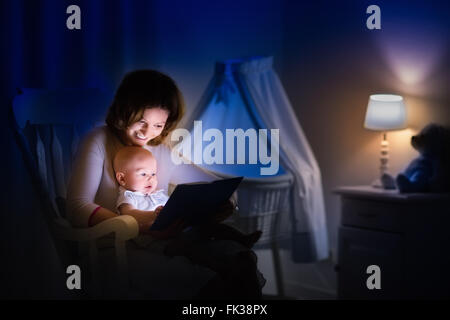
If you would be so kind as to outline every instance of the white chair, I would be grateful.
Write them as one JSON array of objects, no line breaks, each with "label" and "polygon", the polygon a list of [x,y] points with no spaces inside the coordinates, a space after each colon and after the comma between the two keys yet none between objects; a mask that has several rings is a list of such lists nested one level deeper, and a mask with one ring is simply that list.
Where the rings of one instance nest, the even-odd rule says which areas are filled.
[{"label": "white chair", "polygon": [[[78,133],[77,120],[87,125],[80,130],[87,130],[103,118],[104,111],[97,107],[107,108],[108,104],[107,99],[96,89],[62,90],[53,91],[49,90],[23,89],[14,99],[10,114],[14,134],[33,184],[33,189],[37,193],[40,203],[40,211],[50,230],[63,270],[72,264],[81,265],[90,276],[86,287],[82,292],[87,294],[87,298],[95,298],[102,297],[102,285],[99,280],[97,240],[113,234],[114,238],[117,279],[117,293],[121,298],[129,295],[129,281],[127,274],[126,241],[138,236],[138,225],[135,219],[129,216],[122,216],[105,221],[93,227],[80,229],[72,228],[65,217],[66,182],[70,174],[71,163],[79,140]],[[82,262],[82,247],[87,248],[87,265]]]}]

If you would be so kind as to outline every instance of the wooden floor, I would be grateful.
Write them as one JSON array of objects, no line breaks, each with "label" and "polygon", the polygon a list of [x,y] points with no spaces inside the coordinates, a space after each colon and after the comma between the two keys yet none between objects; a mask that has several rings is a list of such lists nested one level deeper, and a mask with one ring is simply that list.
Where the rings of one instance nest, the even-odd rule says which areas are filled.
[{"label": "wooden floor", "polygon": [[336,290],[337,286],[336,275],[332,259],[321,261],[316,263],[302,264],[295,264],[291,261],[287,252],[280,252],[283,274],[282,272],[285,294],[282,298],[278,295],[273,265],[272,254],[270,250],[255,250],[258,256],[258,267],[268,282],[263,288],[263,299],[268,300],[336,300]]}]

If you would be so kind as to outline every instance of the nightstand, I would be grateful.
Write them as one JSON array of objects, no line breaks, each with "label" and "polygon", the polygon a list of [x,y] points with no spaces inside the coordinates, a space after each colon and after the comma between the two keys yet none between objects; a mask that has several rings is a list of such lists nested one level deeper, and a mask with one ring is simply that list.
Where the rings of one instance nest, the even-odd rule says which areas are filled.
[{"label": "nightstand", "polygon": [[[338,274],[338,299],[379,299],[450,298],[450,194],[401,194],[396,190],[385,190],[366,186],[339,187],[333,192],[341,196],[341,219],[338,235],[338,263],[336,267]],[[366,282],[371,275],[366,272],[369,265],[380,266],[381,289],[368,289]]]}]

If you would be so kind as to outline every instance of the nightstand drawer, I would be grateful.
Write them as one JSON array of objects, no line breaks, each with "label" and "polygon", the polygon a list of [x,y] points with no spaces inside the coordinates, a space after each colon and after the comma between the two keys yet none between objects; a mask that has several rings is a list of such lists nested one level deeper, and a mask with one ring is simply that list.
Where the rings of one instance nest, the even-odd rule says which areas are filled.
[{"label": "nightstand drawer", "polygon": [[[363,186],[341,187],[336,192],[341,196],[341,224],[339,228],[338,269],[338,297],[346,299],[390,299],[394,298],[407,299],[448,299],[450,295],[450,257],[447,253],[450,243],[448,228],[450,224],[450,194],[401,194],[396,191],[390,191]],[[367,266],[372,264],[381,267],[381,290],[368,290],[365,282],[368,276],[366,272]]]},{"label": "nightstand drawer", "polygon": [[387,231],[394,232],[399,232],[403,231],[404,225],[401,220],[405,213],[405,208],[402,204],[394,203],[385,203],[377,201],[365,200],[343,197],[342,200],[342,225]]},{"label": "nightstand drawer", "polygon": [[[338,276],[338,297],[341,299],[396,299],[408,296],[404,289],[404,276],[401,271],[405,269],[403,258],[404,241],[402,236],[394,233],[374,231],[347,227],[339,227],[339,254],[338,263],[339,267]],[[381,276],[381,290],[369,290],[366,283],[368,277],[367,268],[371,265],[375,265],[380,268]]]}]

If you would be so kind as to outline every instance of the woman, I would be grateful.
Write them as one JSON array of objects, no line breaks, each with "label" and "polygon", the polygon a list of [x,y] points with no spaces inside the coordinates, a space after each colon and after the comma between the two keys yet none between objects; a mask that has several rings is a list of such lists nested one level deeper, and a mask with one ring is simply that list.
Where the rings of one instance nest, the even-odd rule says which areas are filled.
[{"label": "woman", "polygon": [[[115,153],[123,146],[128,145],[140,146],[149,149],[157,159],[159,187],[168,191],[169,182],[175,184],[197,181],[211,181],[217,178],[192,164],[174,165],[171,159],[170,149],[161,143],[177,125],[184,113],[184,104],[182,96],[173,80],[160,72],[149,70],[137,70],[126,75],[118,88],[106,118],[106,126],[97,128],[87,135],[77,153],[67,193],[67,215],[74,227],[89,227],[116,216],[115,203],[118,191],[112,164]],[[131,281],[146,288],[154,298],[185,298],[200,297],[259,298],[264,281],[256,267],[256,254],[235,242],[229,241],[202,241],[197,244],[188,259],[180,256],[167,258],[163,253],[169,240],[152,238],[150,244],[143,249],[129,241],[128,248],[129,270]],[[155,214],[129,213],[138,221],[140,233],[145,233],[155,218]],[[193,239],[199,236],[195,229],[182,234],[181,238],[186,237],[191,244]],[[195,257],[205,257],[205,253],[210,259],[200,260]]]}]

